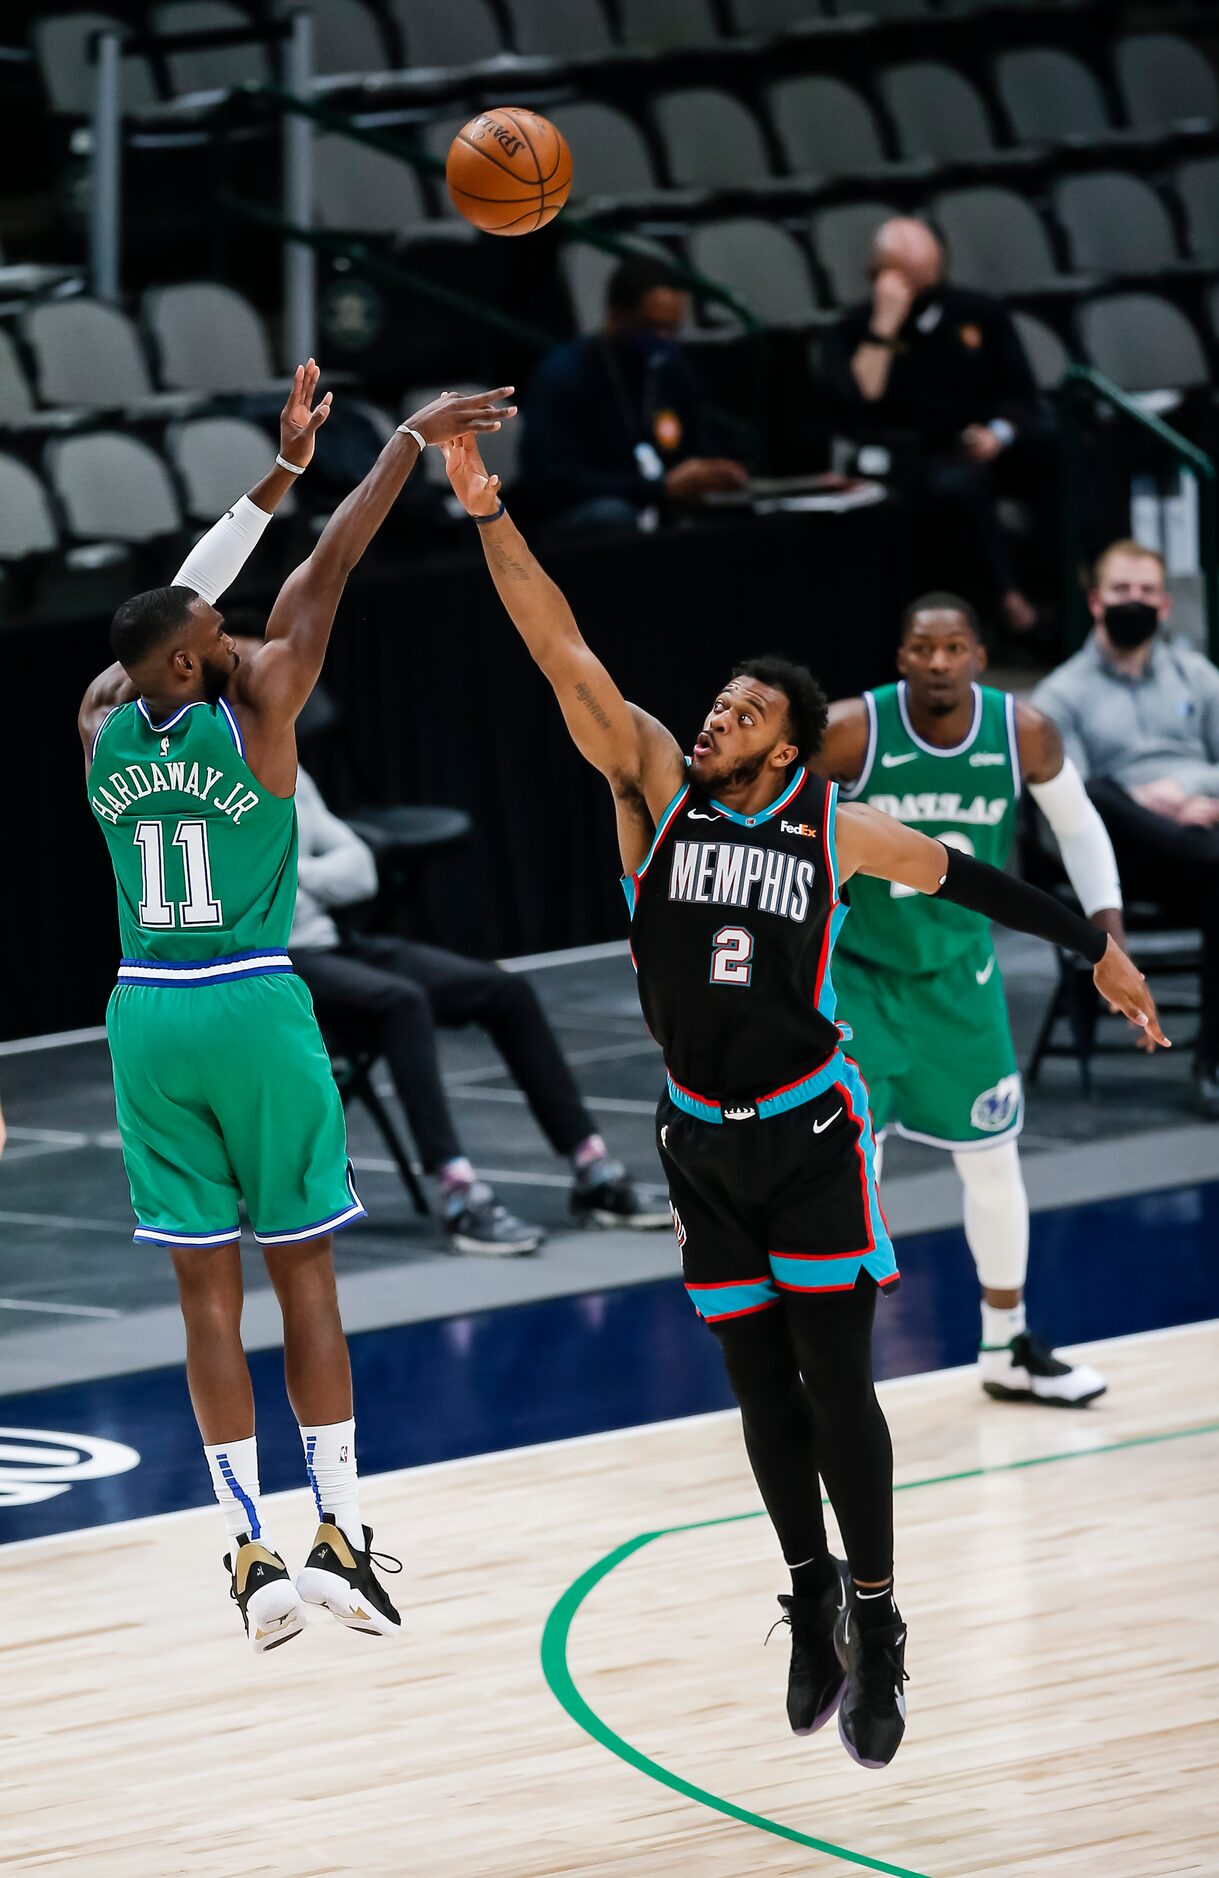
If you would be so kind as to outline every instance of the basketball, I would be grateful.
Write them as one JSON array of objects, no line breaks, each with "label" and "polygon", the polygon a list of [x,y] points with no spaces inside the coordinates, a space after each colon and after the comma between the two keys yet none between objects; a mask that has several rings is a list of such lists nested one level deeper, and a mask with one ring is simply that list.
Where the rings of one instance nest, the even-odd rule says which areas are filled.
[{"label": "basketball", "polygon": [[567,200],[572,180],[572,159],[568,144],[552,122],[539,114],[520,108],[497,108],[472,118],[452,141],[446,163],[446,179],[450,197],[462,215],[482,232],[506,236],[530,234],[551,221]]}]

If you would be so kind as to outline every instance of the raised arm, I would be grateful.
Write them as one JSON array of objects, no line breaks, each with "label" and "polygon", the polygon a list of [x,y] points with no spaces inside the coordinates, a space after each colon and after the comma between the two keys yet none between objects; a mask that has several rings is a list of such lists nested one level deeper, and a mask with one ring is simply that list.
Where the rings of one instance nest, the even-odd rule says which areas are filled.
[{"label": "raised arm", "polygon": [[426,443],[439,443],[464,430],[498,430],[502,419],[515,415],[515,407],[501,404],[511,387],[459,397],[447,394],[415,413],[391,438],[367,476],[335,510],[308,559],[288,577],[273,607],[262,648],[238,668],[232,692],[241,711],[250,715],[258,729],[274,733],[290,726],[303,707],[320,673],[338,604],[348,578],[389,513],[419,457],[420,446],[411,432],[418,432]]},{"label": "raised arm", "polygon": [[964,907],[1013,930],[1024,932],[1080,954],[1093,966],[1094,981],[1102,995],[1160,1046],[1171,1047],[1159,1024],[1155,1003],[1140,972],[1114,940],[1052,896],[913,829],[862,803],[849,803],[838,807],[835,823],[840,882],[846,883],[855,873],[891,881]]},{"label": "raised arm", "polygon": [[615,796],[623,861],[630,868],[642,858],[657,820],[685,779],[684,759],[673,735],[648,714],[626,701],[603,665],[585,642],[562,592],[541,567],[503,507],[498,477],[488,475],[472,435],[461,436],[445,446],[444,453],[451,484],[469,514],[476,519],[486,560],[499,597],[535,661],[552,686],[571,736],[583,756],[608,779]]}]

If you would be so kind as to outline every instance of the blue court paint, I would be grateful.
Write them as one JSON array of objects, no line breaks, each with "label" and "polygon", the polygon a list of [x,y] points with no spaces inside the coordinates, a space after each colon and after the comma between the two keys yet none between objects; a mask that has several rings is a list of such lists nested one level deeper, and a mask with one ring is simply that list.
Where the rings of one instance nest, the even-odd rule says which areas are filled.
[{"label": "blue court paint", "polygon": [[[680,1283],[675,1250],[673,1280],[364,1333],[351,1338],[361,1465],[364,1474],[702,1412],[731,1405],[713,1336],[695,1314]],[[1043,1333],[1062,1343],[1219,1317],[1219,1182],[1035,1214],[1029,1296],[1030,1321]],[[139,1450],[142,1464],[127,1473],[79,1483],[35,1505],[0,1505],[0,1543],[211,1502],[212,1496],[181,1369],[164,1369],[0,1399],[0,1425],[108,1437]],[[960,1231],[939,1231],[898,1240],[902,1287],[877,1307],[877,1371],[882,1378],[921,1372],[970,1361],[978,1336],[977,1289],[972,1263]],[[283,1394],[281,1353],[267,1350],[251,1357],[257,1399],[260,1470],[263,1491],[307,1486],[299,1435]]]}]

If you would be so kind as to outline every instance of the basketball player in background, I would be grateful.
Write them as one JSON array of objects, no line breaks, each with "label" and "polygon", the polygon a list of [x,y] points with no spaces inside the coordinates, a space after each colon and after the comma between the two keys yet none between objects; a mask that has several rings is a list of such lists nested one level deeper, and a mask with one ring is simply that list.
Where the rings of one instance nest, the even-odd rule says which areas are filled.
[{"label": "basketball player in background", "polygon": [[[875,1768],[890,1762],[904,1734],[905,1627],[893,1599],[892,1448],[872,1380],[871,1341],[876,1294],[898,1282],[894,1253],[876,1191],[873,1135],[861,1072],[840,1048],[830,954],[848,908],[842,890],[858,874],[900,884],[1083,952],[1102,991],[1164,1043],[1152,1000],[1138,972],[1113,940],[1050,897],[861,803],[839,805],[837,785],[811,773],[826,724],[826,699],[806,669],[776,657],[743,662],[718,693],[687,760],[669,730],[623,697],[581,635],[564,597],[528,550],[468,434],[444,449],[451,486],[477,523],[491,576],[508,614],[553,688],[576,746],[613,790],[641,1005],[668,1067],[657,1127],[688,1293],[717,1338],[742,1416],[747,1453],[792,1575],[792,1594],[779,1599],[793,1632],[787,1715],[795,1733],[812,1733],[838,1711],[840,1737],[856,1762]],[[824,1480],[848,1553],[845,1566],[829,1553],[817,1474]]]},{"label": "basketball player in background", "polygon": [[[91,807],[103,831],[116,877],[123,957],[107,1014],[120,1133],[140,1242],[167,1246],[174,1262],[186,1328],[189,1390],[230,1543],[231,1590],[256,1653],[297,1636],[311,1601],[357,1631],[392,1636],[401,1620],[373,1569],[372,1535],[360,1512],[350,1366],[336,1299],[332,1232],[363,1214],[347,1157],[344,1115],[308,994],[286,955],[297,877],[295,721],[318,677],[343,588],[427,445],[462,431],[499,429],[506,391],[435,400],[398,429],[367,476],[330,518],[309,558],[284,582],[257,652],[240,662],[215,603],[243,565],[279,500],[309,463],[331,396],[314,406],[319,371],[313,361],[298,369],[283,415],[278,463],[193,549],[170,586],[135,596],[117,610],[110,635],[117,661],[89,687],[79,713]],[[262,1526],[252,1390],[240,1333],[242,1297],[238,1204],[243,1198],[283,1313],[286,1380],[320,1522],[306,1566],[295,1583]]]},{"label": "basketball player in background", "polygon": [[[1105,1380],[1091,1365],[1063,1363],[1027,1326],[1024,1301],[1030,1217],[1016,1141],[1023,1123],[1023,1095],[999,966],[987,925],[973,912],[880,880],[861,878],[851,887],[851,917],[836,954],[834,979],[853,1032],[852,1049],[868,1084],[874,1125],[950,1151],[964,1190],[964,1227],[982,1290],[979,1372],[983,1389],[992,1397],[1082,1407],[1105,1391]],[[1110,839],[1054,724],[1039,710],[980,682],[988,661],[972,606],[952,594],[932,593],[912,603],[903,617],[897,664],[901,681],[831,705],[826,735],[813,767],[842,786],[843,800],[862,801],[968,855],[1003,868],[1011,852],[1018,802],[1024,783],[1054,831],[1075,893],[1094,926],[1124,947],[1120,882]]]}]

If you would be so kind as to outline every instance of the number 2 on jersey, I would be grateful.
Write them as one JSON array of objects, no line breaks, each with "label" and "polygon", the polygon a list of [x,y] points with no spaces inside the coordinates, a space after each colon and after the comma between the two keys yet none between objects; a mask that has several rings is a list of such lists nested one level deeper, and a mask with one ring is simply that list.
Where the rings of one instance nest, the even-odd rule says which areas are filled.
[{"label": "number 2 on jersey", "polygon": [[743,927],[729,925],[721,928],[714,936],[710,978],[710,984],[743,987],[748,987],[751,978],[754,937]]},{"label": "number 2 on jersey", "polygon": [[180,820],[172,844],[182,851],[186,898],[175,905],[166,898],[166,869],[163,826],[159,821],[146,820],[136,823],[134,840],[141,850],[142,874],[142,896],[138,911],[140,923],[149,928],[196,927],[223,924],[222,907],[212,894],[206,822],[199,820]]}]

